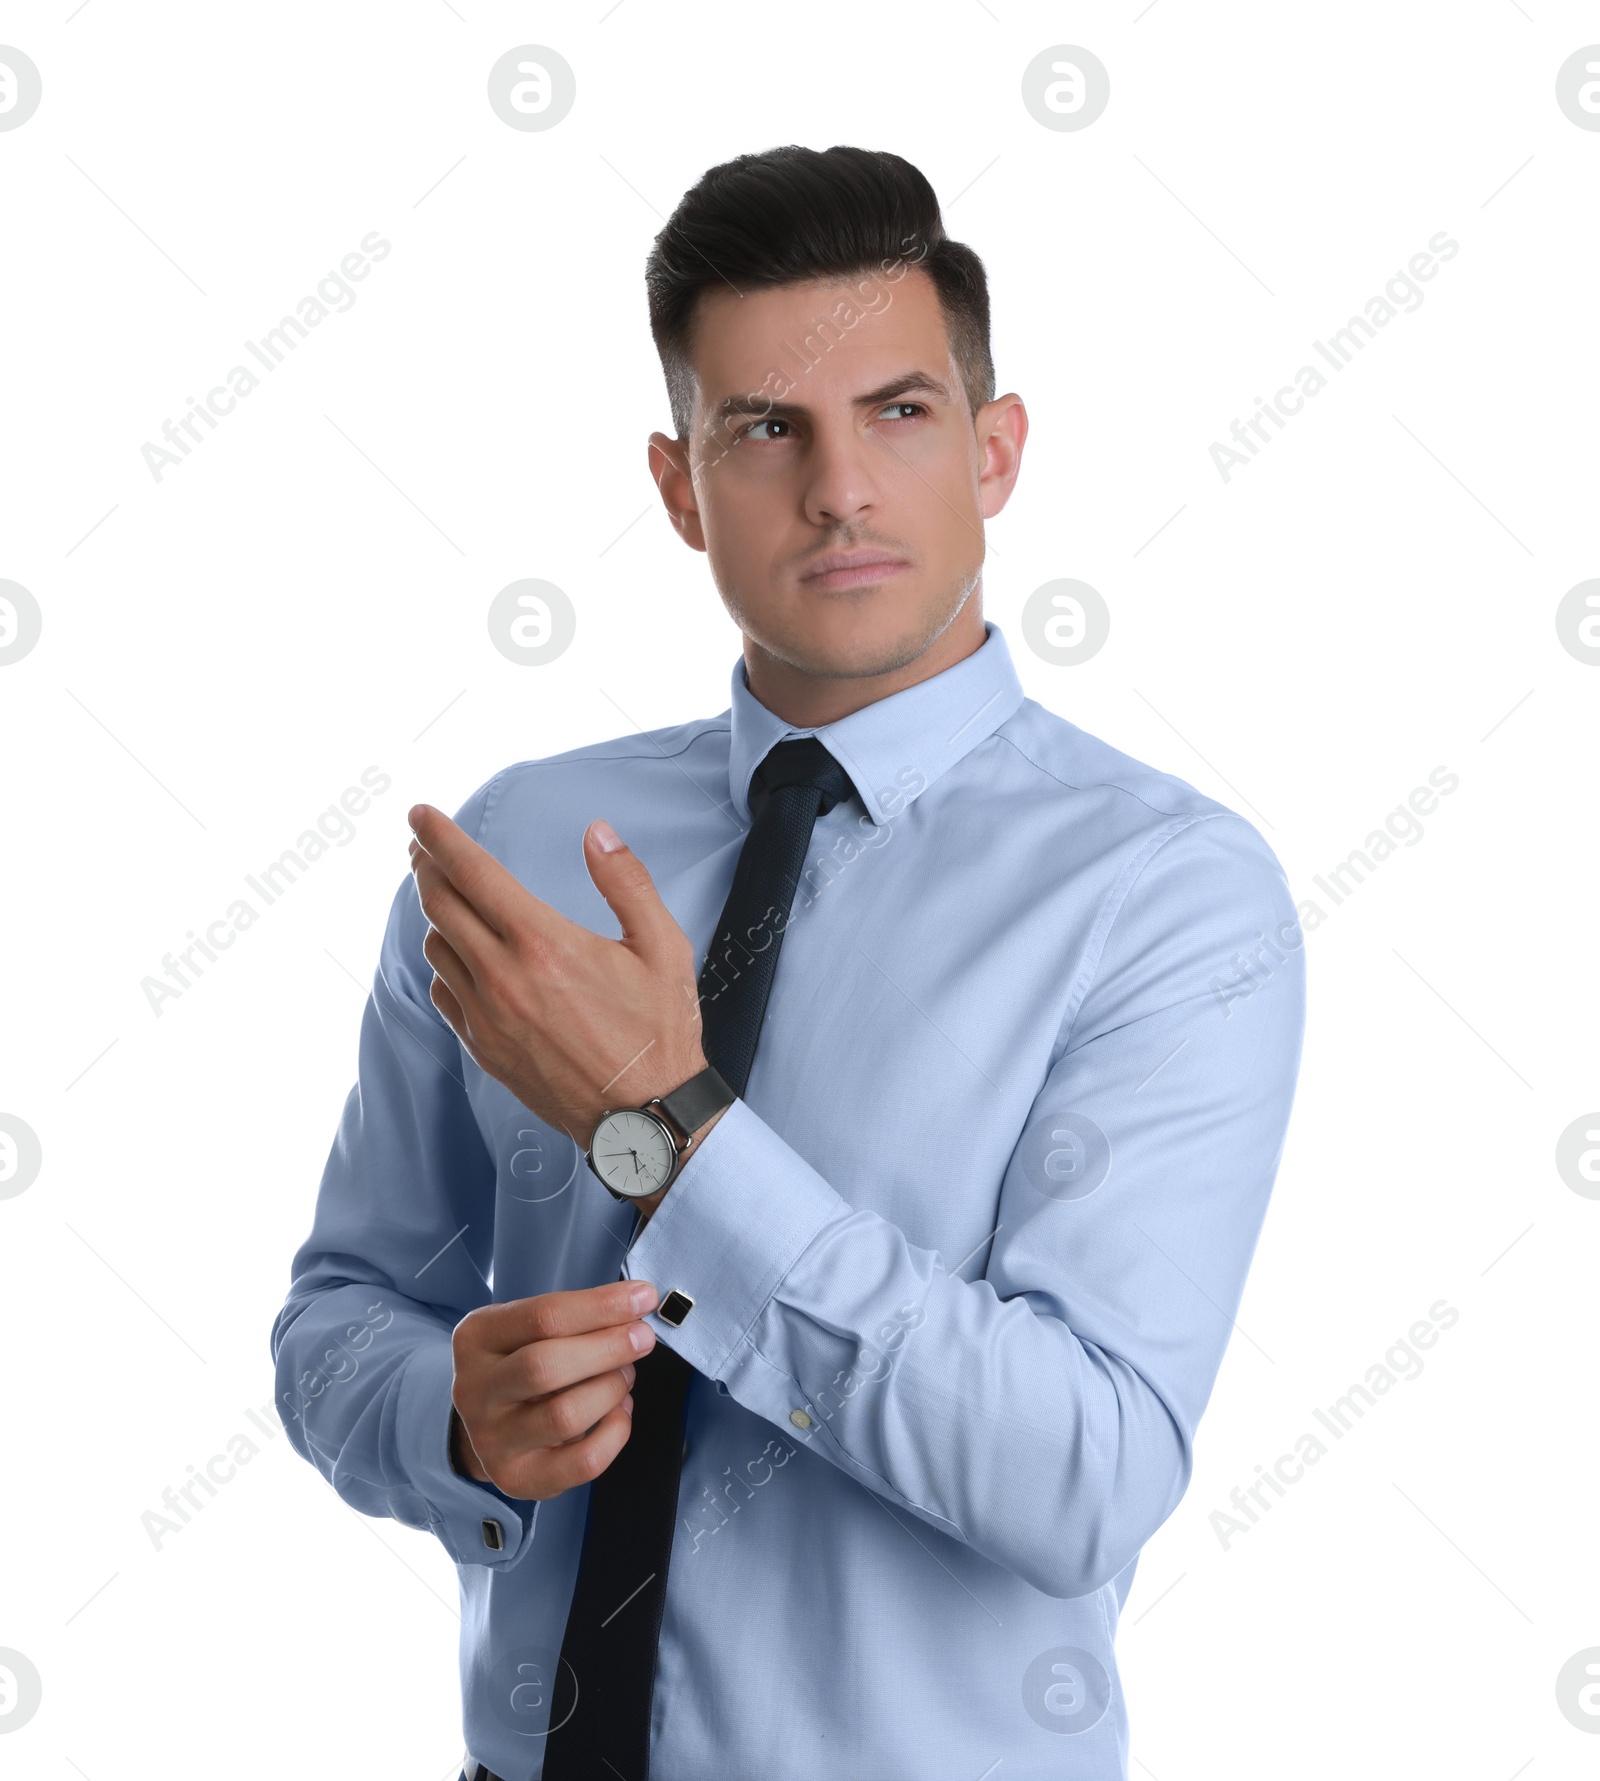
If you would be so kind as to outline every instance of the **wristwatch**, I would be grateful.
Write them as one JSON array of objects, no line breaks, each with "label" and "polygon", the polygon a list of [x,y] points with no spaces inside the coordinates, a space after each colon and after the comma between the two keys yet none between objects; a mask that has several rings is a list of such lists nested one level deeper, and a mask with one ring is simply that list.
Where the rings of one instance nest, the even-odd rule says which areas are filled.
[{"label": "wristwatch", "polygon": [[667,1188],[679,1173],[696,1131],[738,1097],[714,1067],[709,1066],[666,1096],[655,1098],[643,1106],[604,1112],[594,1132],[585,1160],[615,1200],[645,1199]]}]

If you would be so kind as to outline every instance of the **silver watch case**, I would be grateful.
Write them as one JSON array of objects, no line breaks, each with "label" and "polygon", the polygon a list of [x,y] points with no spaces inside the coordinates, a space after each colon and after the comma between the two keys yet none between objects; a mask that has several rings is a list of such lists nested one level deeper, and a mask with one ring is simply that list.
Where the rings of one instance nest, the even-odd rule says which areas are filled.
[{"label": "silver watch case", "polygon": [[[589,1168],[609,1194],[618,1201],[629,1201],[647,1198],[663,1191],[672,1184],[682,1167],[685,1155],[690,1146],[690,1139],[676,1131],[666,1115],[655,1110],[662,1105],[659,1098],[641,1106],[609,1110],[602,1114],[591,1139],[591,1146],[584,1156]],[[672,1147],[673,1161],[664,1183],[647,1185],[635,1193],[613,1187],[594,1161],[594,1150],[608,1121],[623,1114],[646,1119],[660,1129]]]}]

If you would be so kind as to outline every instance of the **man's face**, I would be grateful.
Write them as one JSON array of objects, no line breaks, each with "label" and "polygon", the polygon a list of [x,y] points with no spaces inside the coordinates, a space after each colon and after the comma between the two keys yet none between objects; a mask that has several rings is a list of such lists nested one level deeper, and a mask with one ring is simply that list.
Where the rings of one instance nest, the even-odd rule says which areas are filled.
[{"label": "man's face", "polygon": [[879,675],[915,659],[947,628],[979,585],[984,553],[983,521],[1001,510],[1015,478],[1027,422],[1018,397],[1002,397],[971,415],[934,286],[927,273],[913,267],[896,278],[878,275],[735,294],[726,287],[701,294],[691,348],[697,383],[694,434],[686,444],[652,435],[652,461],[667,505],[687,542],[707,551],[714,580],[734,622],[766,652],[803,673],[829,677]]}]

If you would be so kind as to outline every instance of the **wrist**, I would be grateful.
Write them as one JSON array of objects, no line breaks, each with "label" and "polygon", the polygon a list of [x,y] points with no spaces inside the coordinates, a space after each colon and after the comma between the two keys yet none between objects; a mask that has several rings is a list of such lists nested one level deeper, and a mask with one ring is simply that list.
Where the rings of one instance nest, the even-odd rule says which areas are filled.
[{"label": "wrist", "polygon": [[[670,1094],[706,1070],[709,1064],[702,1051],[697,1050],[693,1058],[679,1064],[668,1072],[666,1085],[634,1099],[613,1100],[608,1104],[591,1109],[583,1118],[578,1130],[584,1134],[583,1149],[592,1150],[595,1133],[607,1114],[623,1106],[645,1106]],[[576,1142],[579,1134],[564,1126]]]},{"label": "wrist", "polygon": [[452,1403],[447,1444],[448,1462],[452,1470],[459,1475],[480,1483],[488,1482],[487,1474],[482,1472],[459,1413]]},{"label": "wrist", "polygon": [[642,1222],[646,1222],[668,1194],[683,1171],[698,1153],[706,1138],[729,1109],[723,1107],[692,1134],[688,1145],[682,1154],[678,1170],[666,1188],[638,1202]]},{"label": "wrist", "polygon": [[725,1107],[720,1109],[690,1136],[690,1144],[685,1153],[685,1159],[700,1148],[706,1138],[729,1109]]}]

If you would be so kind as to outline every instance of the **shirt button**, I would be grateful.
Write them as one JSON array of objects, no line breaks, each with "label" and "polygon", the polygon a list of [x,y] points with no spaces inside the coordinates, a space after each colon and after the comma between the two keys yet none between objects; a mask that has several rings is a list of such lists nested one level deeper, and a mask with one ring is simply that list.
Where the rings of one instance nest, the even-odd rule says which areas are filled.
[{"label": "shirt button", "polygon": [[802,1430],[810,1427],[812,1423],[810,1416],[802,1409],[796,1409],[790,1412],[789,1419],[794,1426]]}]

